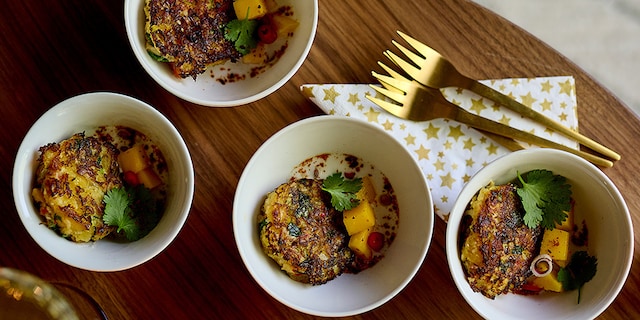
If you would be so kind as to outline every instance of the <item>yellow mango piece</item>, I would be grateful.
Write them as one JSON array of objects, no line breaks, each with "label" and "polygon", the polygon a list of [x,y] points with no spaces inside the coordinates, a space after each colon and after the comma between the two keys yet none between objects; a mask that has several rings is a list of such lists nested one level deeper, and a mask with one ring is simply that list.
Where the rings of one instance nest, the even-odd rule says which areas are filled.
[{"label": "yellow mango piece", "polygon": [[543,277],[537,277],[533,280],[533,284],[546,290],[556,292],[562,292],[563,290],[561,282],[558,281],[557,276],[557,271],[555,270]]},{"label": "yellow mango piece", "polygon": [[250,19],[248,20],[262,18],[267,12],[267,7],[264,0],[235,0],[233,3],[234,10],[236,14],[236,16],[239,20]]},{"label": "yellow mango piece", "polygon": [[139,182],[149,189],[152,189],[162,184],[162,180],[161,179],[150,166],[138,172],[137,175]]},{"label": "yellow mango piece", "polygon": [[367,242],[369,236],[373,228],[368,228],[364,230],[351,236],[348,246],[356,254],[369,260],[372,256],[372,251]]},{"label": "yellow mango piece", "polygon": [[132,172],[137,173],[141,171],[149,166],[149,160],[147,155],[142,144],[137,144],[130,148],[126,150],[118,155],[118,163],[120,167],[123,172],[131,171]]},{"label": "yellow mango piece", "polygon": [[563,231],[571,232],[573,228],[573,220],[574,222],[573,215],[573,208],[569,211],[563,211],[567,214],[567,218],[560,224],[556,224],[556,229],[565,230]]},{"label": "yellow mango piece", "polygon": [[554,261],[559,260],[568,260],[569,244],[570,236],[569,232],[563,230],[557,229],[552,230],[545,230],[542,238],[540,253],[543,254],[549,254]]},{"label": "yellow mango piece", "polygon": [[242,57],[242,62],[246,64],[261,64],[267,61],[267,55],[265,47],[265,45],[260,44],[262,45],[259,45],[250,52]]},{"label": "yellow mango piece", "polygon": [[273,15],[273,21],[275,25],[277,30],[278,36],[285,36],[289,34],[294,32],[297,27],[298,27],[299,23],[298,21],[290,17],[281,15]]},{"label": "yellow mango piece", "polygon": [[358,206],[349,210],[343,211],[343,221],[347,230],[347,231],[350,236],[360,232],[375,225],[375,214],[373,209],[370,203],[366,200],[361,200]]},{"label": "yellow mango piece", "polygon": [[376,200],[376,193],[373,184],[370,177],[369,176],[366,176],[362,177],[362,186],[361,188],[356,195],[356,196],[360,201],[365,200],[369,202],[370,203],[374,203]]}]

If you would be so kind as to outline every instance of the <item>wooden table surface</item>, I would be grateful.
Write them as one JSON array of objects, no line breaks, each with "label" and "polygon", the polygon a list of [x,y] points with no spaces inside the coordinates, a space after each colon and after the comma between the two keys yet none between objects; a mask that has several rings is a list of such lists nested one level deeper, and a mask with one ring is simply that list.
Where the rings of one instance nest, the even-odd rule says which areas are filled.
[{"label": "wooden table surface", "polygon": [[[2,111],[0,130],[0,180],[2,193],[0,202],[0,265],[26,270],[47,280],[70,284],[87,292],[101,305],[110,319],[311,318],[279,303],[259,287],[245,269],[235,246],[231,224],[232,201],[240,174],[255,150],[276,131],[297,120],[321,114],[321,110],[301,95],[299,85],[307,83],[373,83],[370,73],[398,30],[404,30],[443,53],[464,73],[479,79],[568,75],[575,76],[581,132],[621,153],[623,159],[604,171],[619,188],[629,207],[636,231],[640,230],[640,194],[636,177],[640,169],[640,120],[620,101],[577,66],[540,41],[503,19],[469,1],[461,0],[348,1],[340,0],[320,0],[317,36],[308,58],[294,77],[277,92],[257,102],[237,108],[208,108],[182,101],[161,88],[143,70],[130,49],[124,27],[123,1],[99,1],[71,0],[50,2],[28,1],[5,1],[0,14],[0,104]],[[190,216],[178,237],[165,251],[147,263],[129,270],[110,273],[89,272],[65,265],[45,253],[30,237],[22,226],[14,206],[11,189],[12,165],[23,136],[40,115],[59,102],[75,95],[95,91],[111,91],[133,96],[151,104],[168,117],[182,134],[191,152],[196,176],[196,190]],[[478,316],[463,300],[449,275],[445,255],[445,223],[437,219],[432,245],[422,267],[412,282],[397,296],[385,305],[357,317],[362,319],[415,318],[473,318]],[[602,319],[640,319],[640,266],[636,262],[620,295],[602,315]]]}]

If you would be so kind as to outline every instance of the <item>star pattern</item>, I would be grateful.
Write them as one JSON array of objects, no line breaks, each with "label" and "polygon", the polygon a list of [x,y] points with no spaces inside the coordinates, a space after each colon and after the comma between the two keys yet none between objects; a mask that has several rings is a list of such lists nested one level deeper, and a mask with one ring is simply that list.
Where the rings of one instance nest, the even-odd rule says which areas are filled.
[{"label": "star pattern", "polygon": [[[376,95],[378,94],[366,84],[327,84],[325,85],[302,85],[301,90],[302,94],[314,102],[326,113],[331,115],[353,117],[372,123],[397,139],[415,158],[423,171],[432,193],[433,204],[437,215],[446,221],[450,210],[461,189],[479,169],[510,151],[469,126],[451,120],[439,119],[422,122],[413,122],[401,119],[391,115],[366,99],[365,94]],[[572,128],[578,128],[574,78],[569,76],[556,77],[504,79],[481,82],[556,120]],[[574,142],[507,109],[469,91],[455,88],[442,89],[444,96],[451,102],[472,113],[543,137],[566,145],[573,148],[578,148]]]}]

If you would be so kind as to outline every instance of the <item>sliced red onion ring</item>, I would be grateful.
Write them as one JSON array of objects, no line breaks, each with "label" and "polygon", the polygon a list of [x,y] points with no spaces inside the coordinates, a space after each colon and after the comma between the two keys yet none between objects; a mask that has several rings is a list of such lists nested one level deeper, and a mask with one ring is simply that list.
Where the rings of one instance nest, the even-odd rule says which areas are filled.
[{"label": "sliced red onion ring", "polygon": [[[530,269],[533,274],[537,277],[543,277],[551,273],[552,269],[553,269],[553,265],[551,256],[547,254],[542,254],[535,257],[530,266]],[[541,272],[539,271],[539,267],[543,267],[542,263],[547,265],[547,269],[545,271]]]}]

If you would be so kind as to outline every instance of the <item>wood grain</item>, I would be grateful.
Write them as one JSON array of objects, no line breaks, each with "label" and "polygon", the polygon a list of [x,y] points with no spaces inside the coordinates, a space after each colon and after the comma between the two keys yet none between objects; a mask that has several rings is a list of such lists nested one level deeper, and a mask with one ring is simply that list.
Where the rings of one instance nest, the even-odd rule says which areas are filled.
[{"label": "wood grain", "polygon": [[[313,318],[282,305],[260,288],[245,269],[235,246],[231,224],[232,201],[239,176],[254,151],[271,135],[286,124],[323,113],[299,93],[299,86],[308,83],[372,83],[370,72],[395,37],[395,30],[403,30],[445,54],[464,74],[480,79],[568,75],[575,76],[581,132],[621,153],[623,159],[605,172],[619,188],[627,202],[636,230],[640,230],[640,194],[635,178],[640,169],[640,120],[612,94],[577,66],[537,39],[503,19],[469,1],[459,0],[352,1],[321,0],[317,36],[307,60],[293,78],[274,94],[257,102],[237,108],[207,108],[180,100],[161,88],[144,72],[129,48],[123,21],[123,1],[93,1],[69,0],[44,4],[40,1],[7,1],[0,15],[0,103],[1,107],[0,184],[3,191],[0,204],[4,209],[0,217],[0,265],[22,269],[48,280],[72,284],[91,294],[103,307],[111,319],[194,318],[309,319]],[[176,240],[161,254],[147,263],[127,271],[108,273],[89,272],[68,266],[51,257],[35,244],[21,224],[13,203],[11,184],[13,161],[22,138],[38,117],[55,104],[71,96],[94,91],[111,91],[133,96],[151,104],[170,119],[182,134],[192,154],[196,176],[196,191],[189,219]],[[444,247],[445,223],[438,219],[431,247],[422,268],[408,287],[388,303],[355,319],[422,318],[478,318],[459,294],[448,272]],[[606,319],[639,318],[640,266],[635,263],[621,294],[599,318]]]}]

